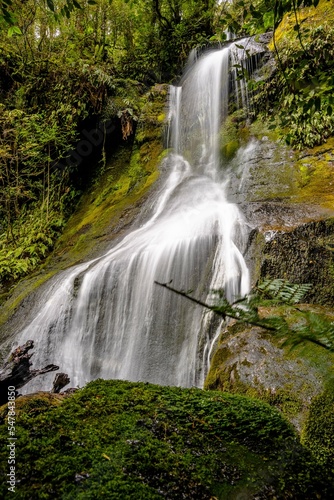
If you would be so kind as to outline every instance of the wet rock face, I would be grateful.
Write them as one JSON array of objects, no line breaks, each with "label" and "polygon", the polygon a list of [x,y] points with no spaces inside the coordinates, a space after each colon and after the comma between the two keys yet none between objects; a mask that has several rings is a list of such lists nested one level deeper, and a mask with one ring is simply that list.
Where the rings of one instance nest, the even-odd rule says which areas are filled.
[{"label": "wet rock face", "polygon": [[334,288],[333,284],[334,272],[334,219],[320,221],[304,224],[289,232],[275,231],[263,235],[268,238],[264,243],[261,260],[260,271],[260,278],[284,278],[293,283],[311,283],[313,287],[305,298],[307,302],[332,306],[334,302]]},{"label": "wet rock face", "polygon": [[[334,198],[333,194],[334,176],[334,139],[329,139],[327,144],[296,154],[260,127],[256,125],[251,131],[247,143],[241,147],[230,161],[230,200],[239,204],[250,227],[249,240],[245,257],[251,272],[252,286],[260,280],[282,278],[294,283],[309,283],[313,285],[304,300],[310,304],[321,304],[323,313],[330,311],[334,303]],[[205,387],[209,389],[215,389],[258,397],[277,407],[299,431],[304,432],[305,424],[309,418],[309,408],[316,397],[323,392],[333,364],[333,357],[327,357],[328,353],[309,344],[293,353],[282,347],[277,340],[262,329],[231,323],[221,334],[216,350],[213,356]],[[290,314],[283,306],[282,315]]]},{"label": "wet rock face", "polygon": [[274,344],[268,334],[263,329],[256,327],[249,327],[235,323],[230,325],[223,334],[218,347],[213,357],[210,370],[205,385],[206,389],[218,390],[258,397],[281,410],[299,432],[301,430],[312,400],[323,391],[324,381],[319,371],[306,359],[297,358],[293,359],[288,352]]},{"label": "wet rock face", "polygon": [[284,278],[293,283],[310,283],[314,286],[306,298],[307,302],[328,305],[334,305],[334,199],[333,195],[334,175],[334,140],[330,139],[326,144],[297,154],[283,144],[265,134],[265,129],[255,124],[253,128],[254,136],[243,148],[242,146],[230,163],[231,174],[230,193],[231,201],[238,203],[251,228],[247,258],[248,264],[251,270],[253,284],[264,278]]},{"label": "wet rock face", "polygon": [[267,130],[257,130],[253,133],[252,128],[248,128],[249,137],[246,143],[240,148],[230,164],[230,195],[233,202],[240,203],[244,202],[249,203],[264,201],[286,200],[293,194],[296,184],[296,174],[294,166],[294,154],[283,143],[272,140],[266,134]]}]

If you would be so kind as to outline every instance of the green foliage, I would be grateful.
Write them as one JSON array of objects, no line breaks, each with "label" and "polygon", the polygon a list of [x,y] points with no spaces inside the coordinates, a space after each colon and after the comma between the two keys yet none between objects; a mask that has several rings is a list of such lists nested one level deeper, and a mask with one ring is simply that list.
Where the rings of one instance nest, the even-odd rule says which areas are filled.
[{"label": "green foliage", "polygon": [[4,232],[0,237],[0,277],[2,282],[9,282],[25,276],[36,268],[52,249],[56,240],[61,233],[65,223],[66,217],[66,204],[67,200],[73,193],[68,192],[57,202],[50,203],[52,208],[47,214],[39,204],[34,203],[27,211],[23,211],[13,224],[11,228],[11,235],[12,239],[8,240]]},{"label": "green foliage", "polygon": [[224,30],[228,30],[240,35],[244,34],[253,35],[257,33],[262,33],[268,30],[274,30],[282,20],[285,14],[292,12],[296,13],[296,20],[295,31],[299,30],[299,24],[297,16],[299,9],[307,7],[317,7],[320,0],[239,0],[233,0],[230,2],[221,2],[221,8],[218,10],[216,20],[216,29]]},{"label": "green foliage", "polygon": [[265,280],[257,286],[257,290],[260,296],[264,298],[268,297],[269,299],[277,301],[278,303],[282,302],[288,304],[295,304],[301,301],[303,298],[312,287],[312,284],[290,284],[287,280],[279,279],[272,280]]},{"label": "green foliage", "polygon": [[[280,126],[284,131],[287,143],[299,149],[321,144],[334,133],[334,116],[333,112],[334,102],[333,56],[334,38],[330,12],[333,8],[327,0],[273,0],[269,2],[261,0],[253,1],[236,0],[232,2],[223,2],[220,14],[217,18],[216,27],[218,39],[225,29],[233,30],[238,36],[258,34],[269,30],[273,31],[273,44],[277,65],[276,75],[269,82],[256,82],[255,106],[260,113],[265,110],[269,116],[279,118]],[[255,87],[250,80],[249,85]]]},{"label": "green foliage", "polygon": [[[154,386],[149,384],[96,380],[66,399],[58,406],[54,406],[50,397],[40,394],[17,402],[16,449],[21,451],[17,455],[17,468],[20,472],[20,481],[16,489],[16,498],[105,498],[150,499],[166,498],[236,499],[240,496],[274,498],[316,498],[318,493],[330,497],[331,487],[323,472],[299,443],[294,431],[278,412],[264,403],[244,397],[209,391]],[[6,474],[7,456],[6,448],[0,450],[0,469]],[[2,408],[1,438],[6,439],[5,408]],[[7,487],[3,481],[0,491],[4,497]]]},{"label": "green foliage", "polygon": [[[297,46],[297,42],[281,43],[279,49],[281,70],[273,84],[282,88],[283,99],[280,112],[282,125],[288,129],[287,142],[300,148],[305,146],[312,147],[322,143],[334,133],[334,117],[333,112],[334,100],[333,96],[334,88],[333,72],[334,68],[334,29],[327,26],[318,26],[305,32],[303,47]],[[301,35],[305,31],[301,29]]]},{"label": "green foliage", "polygon": [[0,122],[1,137],[0,142],[0,187],[0,214],[2,222],[0,230],[0,279],[2,283],[21,277],[35,268],[51,249],[65,222],[66,210],[65,200],[73,193],[68,186],[68,172],[64,171],[60,173],[52,171],[52,163],[66,153],[75,135],[74,125],[59,125],[59,114],[30,113],[17,109],[11,110],[0,104],[1,113]]},{"label": "green foliage", "polygon": [[[306,342],[310,342],[320,346],[330,351],[334,352],[334,322],[332,318],[322,314],[309,311],[304,311],[296,306],[313,286],[308,284],[293,284],[281,279],[267,280],[257,286],[256,292],[240,302],[245,303],[246,313],[239,316],[241,321],[248,322],[247,314],[249,314],[251,319],[259,325],[273,332],[273,334],[285,339],[283,346],[288,345],[292,347],[296,347]],[[288,319],[281,316],[276,316],[262,317],[259,313],[261,306],[272,307],[279,304],[295,305],[293,323],[290,323]]]},{"label": "green foliage", "polygon": [[[22,32],[19,27],[14,25],[17,21],[20,14],[16,12],[18,6],[11,0],[0,0],[0,23],[3,23],[9,25],[8,32],[8,36],[12,36],[14,34],[22,35]],[[76,9],[82,9],[81,5],[75,0],[65,0],[59,5],[55,5],[54,0],[42,0],[41,4],[46,6],[56,16],[65,16],[69,18],[72,12]],[[89,0],[88,3],[93,2],[95,4],[94,0]]]},{"label": "green foliage", "polygon": [[130,19],[137,28],[133,37],[128,45],[127,50],[122,59],[123,68],[128,76],[151,84],[167,81],[178,75],[191,49],[196,46],[206,45],[213,34],[212,24],[215,10],[215,2],[211,0],[190,1],[182,0],[160,0],[154,1],[146,0],[128,1]]},{"label": "green foliage", "polygon": [[[52,0],[3,0],[0,4],[0,76],[2,84],[0,91],[0,239],[2,247],[0,253],[0,281],[6,284],[31,271],[50,251],[65,222],[81,180],[81,172],[69,166],[54,174],[57,163],[68,156],[75,147],[79,129],[85,128],[84,120],[91,117],[110,119],[121,129],[123,139],[127,140],[134,131],[141,112],[141,98],[149,84],[172,78],[179,70],[193,45],[205,43],[212,34],[214,1],[141,0],[126,2],[122,0],[61,0],[56,2]],[[42,233],[46,240],[28,241],[20,227],[29,227],[34,238]],[[105,166],[106,154],[104,142],[101,163]],[[54,219],[59,221],[55,232]]]}]

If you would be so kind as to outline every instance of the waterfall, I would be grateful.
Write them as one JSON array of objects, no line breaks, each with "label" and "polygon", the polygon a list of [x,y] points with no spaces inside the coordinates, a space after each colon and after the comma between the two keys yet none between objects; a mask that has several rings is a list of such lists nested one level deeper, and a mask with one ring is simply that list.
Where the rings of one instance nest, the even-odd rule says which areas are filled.
[{"label": "waterfall", "polygon": [[[232,300],[247,293],[249,289],[249,274],[243,256],[248,234],[247,225],[238,207],[228,201],[228,169],[221,162],[219,152],[220,127],[228,112],[230,47],[201,55],[187,70],[178,86],[170,87],[169,110],[171,152],[163,163],[162,185],[149,200],[150,216],[142,226],[134,230],[101,257],[62,272],[51,284],[34,319],[20,334],[19,342],[34,338],[36,349],[33,362],[39,366],[54,362],[71,377],[71,386],[82,385],[96,377],[146,381],[165,385],[202,386],[208,367],[210,350],[219,329],[219,322],[211,312],[155,284],[155,282],[172,282],[174,288],[189,291],[197,299],[212,301],[211,289],[224,289],[227,297]],[[48,390],[50,382],[36,380],[31,383],[36,390],[41,383]]]}]

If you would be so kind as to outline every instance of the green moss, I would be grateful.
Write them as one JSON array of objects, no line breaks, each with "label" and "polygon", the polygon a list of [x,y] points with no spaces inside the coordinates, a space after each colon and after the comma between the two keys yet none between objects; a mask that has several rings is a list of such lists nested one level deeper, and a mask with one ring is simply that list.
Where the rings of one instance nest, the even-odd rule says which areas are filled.
[{"label": "green moss", "polygon": [[[321,0],[316,8],[310,7],[302,8],[298,9],[298,21],[301,25],[304,36],[307,34],[307,30],[313,29],[319,26],[326,26],[331,27],[334,22],[334,8],[333,3],[327,0]],[[285,15],[281,23],[275,31],[275,41],[278,46],[287,41],[290,43],[295,42],[297,47],[299,47],[298,35],[294,28],[296,23],[295,14],[291,12],[291,13]],[[272,40],[269,46],[270,50],[274,51],[274,44]]]},{"label": "green moss", "polygon": [[229,160],[233,158],[237,151],[240,145],[240,139],[238,133],[238,126],[235,118],[232,114],[231,116],[227,117],[222,126],[220,132],[220,149],[221,155],[225,160]]},{"label": "green moss", "polygon": [[313,400],[310,409],[309,415],[302,435],[302,441],[311,451],[319,463],[328,468],[334,473],[334,378],[328,384],[326,389],[323,393]]},{"label": "green moss", "polygon": [[270,141],[275,142],[280,139],[283,133],[280,129],[278,123],[275,123],[275,127],[273,129],[273,123],[269,121],[267,117],[260,115],[250,124],[249,129],[249,134],[254,137],[260,140],[264,137],[267,137]]},{"label": "green moss", "polygon": [[[46,392],[39,392],[39,393],[28,395],[22,396],[17,399],[15,403],[15,413],[17,418],[20,418],[21,413],[23,416],[28,413],[35,416],[40,413],[42,413],[49,409],[59,406],[64,400],[64,396],[59,394],[55,394]],[[0,409],[0,424],[3,425],[6,420],[8,411],[7,405],[3,405]]]},{"label": "green moss", "polygon": [[205,381],[204,389],[209,390],[220,390],[230,392],[230,372],[225,368],[224,364],[226,360],[228,360],[231,353],[227,347],[223,347],[219,346],[214,355],[210,364],[210,369]]},{"label": "green moss", "polygon": [[[49,272],[36,272],[29,277],[21,281],[17,287],[5,294],[5,301],[0,306],[0,327],[7,322],[10,318],[15,312],[24,299],[31,293],[41,286],[45,282],[53,276],[57,271],[55,270],[49,270]],[[2,360],[2,356],[0,353],[0,360]]]},{"label": "green moss", "polygon": [[305,203],[310,203],[320,205],[325,208],[333,209],[334,205],[333,182],[334,138],[332,137],[323,145],[308,149],[304,151],[301,158],[296,162],[295,166],[297,178],[297,188],[294,197],[294,201]]},{"label": "green moss", "polygon": [[[16,430],[17,468],[21,479],[16,488],[16,498],[63,498],[110,498],[145,499],[172,498],[225,499],[252,498],[257,495],[267,498],[316,498],[317,493],[330,494],[330,486],[322,476],[321,470],[299,443],[290,425],[271,407],[256,400],[215,392],[154,386],[149,384],[99,380],[89,384],[56,406],[46,399],[31,402],[27,398],[21,408]],[[6,474],[6,448],[0,449],[0,470]],[[7,427],[4,422],[0,429],[0,437],[7,438]],[[4,498],[7,486],[2,482],[0,493]]]}]

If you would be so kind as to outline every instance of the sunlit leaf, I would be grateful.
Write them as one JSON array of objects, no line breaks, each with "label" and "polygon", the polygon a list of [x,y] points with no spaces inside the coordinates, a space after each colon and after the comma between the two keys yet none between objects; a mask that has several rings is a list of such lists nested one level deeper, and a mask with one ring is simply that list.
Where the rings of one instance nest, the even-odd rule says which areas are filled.
[{"label": "sunlit leaf", "polygon": [[11,26],[8,30],[8,36],[11,37],[14,35],[22,35],[22,33],[19,27],[17,26]]},{"label": "sunlit leaf", "polygon": [[274,12],[272,11],[268,12],[266,12],[263,16],[263,21],[265,29],[272,28],[274,25]]}]

